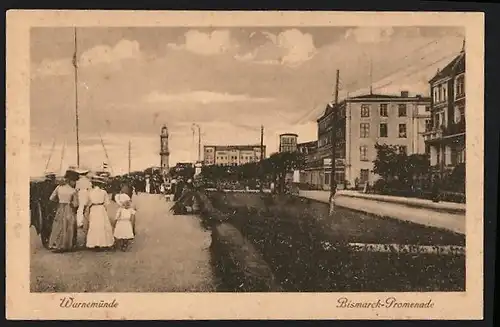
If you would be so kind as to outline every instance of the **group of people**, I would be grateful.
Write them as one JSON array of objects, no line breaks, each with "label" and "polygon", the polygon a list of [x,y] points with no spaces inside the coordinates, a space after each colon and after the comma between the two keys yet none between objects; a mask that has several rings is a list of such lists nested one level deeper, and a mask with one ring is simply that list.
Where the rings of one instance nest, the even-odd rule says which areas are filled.
[{"label": "group of people", "polygon": [[[64,177],[64,181],[58,185],[50,175],[44,185],[44,189],[37,192],[41,203],[51,202],[55,205],[46,204],[42,205],[41,215],[45,221],[42,228],[42,240],[47,248],[55,252],[64,252],[83,247],[100,250],[116,248],[125,251],[135,236],[135,215],[136,211],[131,201],[132,195],[128,187],[124,186],[114,199],[118,206],[114,219],[109,218],[107,207],[110,203],[108,192],[106,188],[107,182],[106,178],[98,175],[88,177],[89,171],[83,170],[68,170]],[[44,199],[51,184],[55,186],[48,199]],[[86,244],[77,244],[81,232]]]}]

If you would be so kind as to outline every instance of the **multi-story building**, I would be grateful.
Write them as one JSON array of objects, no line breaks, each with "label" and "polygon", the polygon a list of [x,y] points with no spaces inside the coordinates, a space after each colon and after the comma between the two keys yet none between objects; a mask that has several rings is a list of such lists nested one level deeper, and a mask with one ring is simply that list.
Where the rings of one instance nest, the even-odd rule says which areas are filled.
[{"label": "multi-story building", "polygon": [[374,183],[379,177],[373,173],[373,162],[376,158],[375,143],[398,145],[401,151],[408,154],[425,153],[426,149],[423,137],[426,128],[430,123],[430,99],[419,95],[412,96],[406,91],[402,91],[400,95],[369,94],[345,99],[337,105],[329,104],[324,113],[318,120],[318,150],[313,161],[308,166],[311,181],[320,181],[318,188],[329,189],[330,184],[332,149],[332,128],[335,124],[335,180],[339,188],[363,185],[367,182]]},{"label": "multi-story building", "polygon": [[[207,165],[234,166],[240,165],[252,162],[258,162],[261,158],[261,145],[204,145],[204,164]],[[265,159],[266,153],[266,147],[263,145],[263,156]]]},{"label": "multi-story building", "polygon": [[431,122],[424,136],[426,145],[430,153],[430,163],[434,174],[442,178],[460,163],[465,163],[466,158],[465,143],[466,132],[465,115],[465,51],[463,48],[459,55],[455,57],[452,61],[436,74],[429,82],[432,96],[431,113]]},{"label": "multi-story building", "polygon": [[298,135],[293,133],[284,133],[279,136],[280,143],[279,144],[279,152],[293,152],[297,151],[297,143]]},{"label": "multi-story building", "polygon": [[315,162],[317,154],[318,145],[318,141],[317,140],[313,141],[307,142],[297,144],[297,151],[305,155],[305,167],[300,173],[300,183],[304,184],[315,185],[319,185],[321,181],[315,181],[311,180],[312,176],[309,167]]}]

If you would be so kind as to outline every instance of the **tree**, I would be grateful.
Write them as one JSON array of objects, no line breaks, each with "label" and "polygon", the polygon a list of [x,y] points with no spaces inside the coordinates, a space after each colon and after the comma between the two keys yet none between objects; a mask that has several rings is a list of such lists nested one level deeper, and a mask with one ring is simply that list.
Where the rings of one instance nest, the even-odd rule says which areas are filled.
[{"label": "tree", "polygon": [[375,147],[377,151],[377,156],[373,163],[374,163],[374,167],[373,172],[381,176],[381,178],[386,186],[392,188],[409,188],[414,185],[415,179],[427,175],[429,172],[430,165],[428,155],[416,154],[408,156],[398,150],[398,146],[377,143]]}]

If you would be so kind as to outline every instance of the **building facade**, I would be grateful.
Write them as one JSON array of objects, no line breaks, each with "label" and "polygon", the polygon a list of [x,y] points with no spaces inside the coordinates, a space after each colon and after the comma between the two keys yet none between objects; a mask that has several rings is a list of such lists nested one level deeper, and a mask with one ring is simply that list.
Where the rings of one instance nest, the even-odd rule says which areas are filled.
[{"label": "building facade", "polygon": [[[317,156],[318,144],[318,140],[307,142],[297,144],[297,149],[300,153],[304,154],[305,160],[305,168],[299,172],[299,181],[301,184],[308,185],[312,187],[315,185],[319,185],[321,182],[317,176],[314,176],[310,169],[311,164],[315,162]],[[312,179],[316,177],[315,181]]]},{"label": "building facade", "polygon": [[279,136],[279,152],[293,152],[297,151],[297,143],[298,135],[293,133],[284,133]]},{"label": "building facade", "polygon": [[167,174],[169,171],[169,150],[168,139],[169,135],[168,134],[168,130],[166,125],[163,125],[160,135],[160,165],[162,174]]},{"label": "building facade", "polygon": [[465,164],[466,156],[466,147],[465,140],[466,136],[465,107],[466,98],[465,85],[465,51],[463,48],[459,55],[441,70],[429,81],[432,98],[431,111],[431,123],[424,135],[426,144],[430,153],[430,162],[433,174],[442,178],[452,171],[458,164]]},{"label": "building facade", "polygon": [[[261,145],[205,145],[203,153],[204,157],[204,165],[236,166],[248,163],[260,161],[261,157]],[[265,159],[266,153],[266,147],[263,145],[263,156]]]},{"label": "building facade", "polygon": [[400,95],[369,94],[346,99],[336,105],[329,104],[324,113],[318,120],[318,149],[316,153],[308,164],[309,178],[313,183],[319,182],[317,188],[326,190],[330,188],[333,129],[335,127],[335,168],[334,177],[339,189],[362,186],[368,182],[372,184],[380,177],[373,173],[373,162],[376,158],[375,144],[387,144],[400,146],[400,151],[408,154],[427,153],[423,135],[427,126],[431,125],[430,116],[430,99],[422,96],[409,96],[408,91],[402,91]]}]

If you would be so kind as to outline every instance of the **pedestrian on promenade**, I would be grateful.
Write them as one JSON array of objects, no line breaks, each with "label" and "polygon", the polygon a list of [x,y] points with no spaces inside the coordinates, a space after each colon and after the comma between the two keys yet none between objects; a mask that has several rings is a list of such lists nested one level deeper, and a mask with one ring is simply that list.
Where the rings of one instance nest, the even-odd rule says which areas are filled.
[{"label": "pedestrian on promenade", "polygon": [[145,184],[145,192],[149,194],[150,194],[151,188],[151,183],[150,179],[148,175],[146,175]]},{"label": "pedestrian on promenade", "polygon": [[76,220],[77,218],[77,240],[79,240],[77,246],[84,246],[84,241],[82,245],[80,240],[85,240],[85,232],[84,225],[88,225],[84,213],[86,207],[88,202],[88,192],[93,187],[88,176],[89,170],[78,170],[79,175],[80,175],[75,188],[77,192],[78,196],[78,206]]},{"label": "pedestrian on promenade", "polygon": [[55,214],[57,209],[57,204],[49,199],[51,195],[54,191],[58,184],[56,180],[56,175],[53,173],[47,173],[45,176],[45,180],[38,185],[38,193],[35,197],[35,201],[39,203],[42,217],[41,217],[37,217],[36,221],[38,222],[40,218],[41,218],[41,226],[37,226],[37,230],[40,234],[42,243],[45,248],[48,248],[49,240],[52,231],[52,227],[54,219]]},{"label": "pedestrian on promenade", "polygon": [[131,200],[129,196],[125,193],[121,193],[116,196],[115,200],[119,207],[116,214],[114,224],[114,234],[116,247],[122,251],[126,251],[128,249],[130,242],[134,239],[135,235],[135,216],[136,210],[132,206]]},{"label": "pedestrian on promenade", "polygon": [[76,172],[68,170],[64,177],[64,184],[57,186],[50,196],[49,200],[58,203],[52,226],[52,230],[49,238],[48,247],[55,252],[64,252],[72,250],[76,244],[77,229],[76,216],[76,208],[78,208],[78,197],[75,188],[76,182],[79,177]]},{"label": "pedestrian on promenade", "polygon": [[92,179],[93,188],[89,192],[88,197],[89,199],[88,204],[90,208],[89,211],[89,226],[86,243],[87,248],[96,249],[102,249],[111,248],[114,243],[114,239],[112,227],[106,208],[109,204],[109,197],[107,192],[103,189],[106,184],[105,178],[98,176],[93,176]]},{"label": "pedestrian on promenade", "polygon": [[433,182],[432,189],[432,201],[437,203],[438,202],[440,201],[440,181],[438,177],[436,177]]}]

